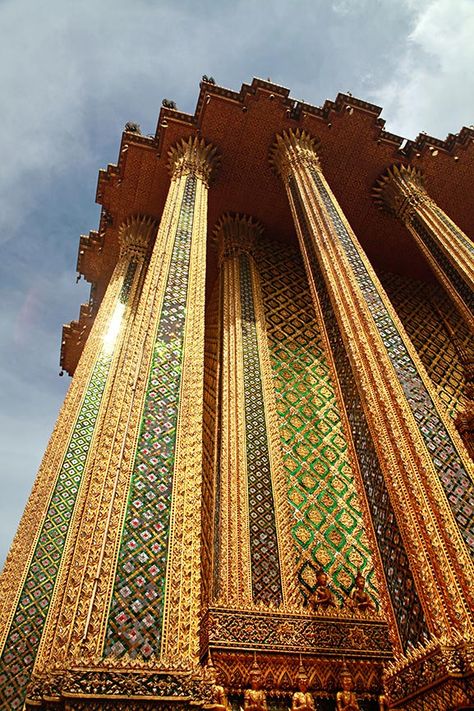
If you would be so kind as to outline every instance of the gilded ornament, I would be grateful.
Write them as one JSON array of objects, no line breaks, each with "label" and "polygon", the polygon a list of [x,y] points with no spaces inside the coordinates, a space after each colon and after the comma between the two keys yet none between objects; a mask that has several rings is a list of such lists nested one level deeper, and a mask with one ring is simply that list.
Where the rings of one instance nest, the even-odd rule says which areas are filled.
[{"label": "gilded ornament", "polygon": [[267,711],[267,707],[266,692],[261,688],[262,680],[261,670],[256,660],[256,656],[254,654],[254,661],[250,673],[250,689],[246,689],[244,693],[244,711]]},{"label": "gilded ornament", "polygon": [[348,669],[346,664],[344,664],[343,669],[339,677],[340,684],[342,689],[337,692],[336,697],[336,705],[337,711],[360,711],[360,707],[358,703],[356,694],[353,690],[353,681],[352,676]]},{"label": "gilded ornament", "polygon": [[293,694],[292,701],[291,711],[315,711],[315,703],[312,695],[308,690],[308,676],[300,658],[300,665],[297,678],[298,684],[298,691]]},{"label": "gilded ornament", "polygon": [[169,160],[168,164],[171,176],[173,180],[186,175],[196,175],[207,187],[220,161],[216,147],[202,139],[190,136],[187,140],[183,139],[176,145],[171,148],[168,153]]},{"label": "gilded ornament", "polygon": [[363,612],[375,610],[375,603],[365,589],[365,578],[359,570],[356,575],[354,585],[349,594],[349,603],[352,609]]},{"label": "gilded ornament", "polygon": [[328,584],[328,576],[323,568],[319,568],[316,573],[316,585],[309,598],[309,604],[316,613],[321,608],[326,609],[329,607],[335,607],[334,595]]}]

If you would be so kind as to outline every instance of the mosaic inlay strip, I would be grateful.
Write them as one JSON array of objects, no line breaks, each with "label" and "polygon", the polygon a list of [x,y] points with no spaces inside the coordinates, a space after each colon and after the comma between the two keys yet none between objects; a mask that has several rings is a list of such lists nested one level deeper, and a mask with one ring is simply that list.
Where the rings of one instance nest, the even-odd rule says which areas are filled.
[{"label": "mosaic inlay strip", "polygon": [[[213,560],[212,565],[213,569],[212,592],[212,598],[218,599],[220,592],[219,577],[220,563],[220,528],[219,524],[222,494],[221,487],[220,455],[221,439],[218,431],[216,438],[216,453],[215,457],[216,465],[214,504],[213,537]],[[223,385],[222,372],[222,365],[224,361],[224,349],[223,326],[222,331],[218,332],[220,337],[217,346],[216,353],[218,362],[216,365],[216,390],[217,406],[216,417],[218,418],[219,428],[222,420]],[[219,280],[219,301],[222,306],[224,303],[224,282],[221,277]]]},{"label": "mosaic inlay strip", "polygon": [[[202,574],[203,596],[205,600],[209,599],[211,590],[217,598],[218,593],[217,576],[219,561],[218,551],[216,557],[216,547],[219,541],[218,514],[220,502],[220,495],[218,478],[215,474],[216,461],[215,457],[216,449],[219,445],[219,440],[217,436],[218,410],[220,401],[219,392],[219,342],[220,338],[219,317],[219,300],[221,284],[219,279],[206,306],[204,365],[203,429],[203,472],[202,495]],[[213,555],[216,562],[214,569],[212,565]],[[216,489],[215,502],[214,508],[214,489]]]},{"label": "mosaic inlay strip", "polygon": [[[22,708],[28,682],[30,678],[61,562],[64,546],[95,427],[102,397],[114,352],[108,349],[98,355],[65,455],[25,581],[0,661],[0,707],[14,710]],[[136,266],[135,262],[130,262],[118,300],[126,305]]]},{"label": "mosaic inlay strip", "polygon": [[433,256],[449,282],[470,312],[474,315],[474,293],[451,263],[423,223],[417,216],[413,216],[411,220],[411,224],[424,244]]},{"label": "mosaic inlay strip", "polygon": [[311,299],[301,261],[286,250],[277,250],[273,244],[258,256],[267,327],[284,464],[287,476],[288,497],[293,513],[292,537],[295,550],[297,571],[304,601],[315,588],[317,570],[321,565],[329,574],[337,605],[344,605],[359,567],[366,578],[366,588],[376,602],[379,598],[375,585],[372,557],[368,544],[347,451],[347,447],[324,345],[311,303]]},{"label": "mosaic inlay strip", "polygon": [[[462,408],[462,403],[464,384],[464,372],[453,345],[439,316],[439,311],[443,314],[456,335],[457,342],[467,349],[471,339],[465,324],[444,291],[435,285],[431,285],[398,275],[386,273],[381,278],[383,286],[391,301],[436,388],[439,397],[445,406],[450,416],[454,418],[458,410]],[[433,305],[437,306],[438,312],[434,310]]]},{"label": "mosaic inlay strip", "polygon": [[467,237],[452,221],[448,219],[445,213],[435,204],[431,202],[430,206],[433,211],[437,216],[449,230],[452,234],[456,236],[459,241],[465,246],[474,258],[474,244]]},{"label": "mosaic inlay strip", "polygon": [[344,223],[341,218],[316,170],[311,170],[312,177],[322,199],[361,290],[411,409],[446,494],[450,506],[462,536],[474,559],[474,487],[466,469],[420,375],[365,266]]},{"label": "mosaic inlay strip", "polygon": [[290,188],[316,287],[345,405],[354,444],[375,531],[385,576],[401,639],[406,649],[408,642],[415,644],[421,641],[428,632],[421,604],[416,591],[413,577],[398,525],[364,412],[350,363],[332,306],[323,275],[313,248],[313,242],[307,228],[304,212],[294,180],[290,182]]},{"label": "mosaic inlay strip", "polygon": [[131,657],[159,655],[161,642],[165,583],[175,450],[176,430],[178,416],[191,243],[196,189],[196,177],[187,176],[159,323],[157,330],[139,438],[135,458],[128,506],[118,559],[116,577],[108,624],[105,653],[120,657],[127,652]]},{"label": "mosaic inlay strip", "polygon": [[278,546],[270,465],[268,438],[266,426],[264,399],[262,385],[251,274],[248,255],[242,254],[240,258],[240,284],[243,360],[245,404],[246,452],[247,462],[252,582],[253,601],[280,604],[282,597]]}]

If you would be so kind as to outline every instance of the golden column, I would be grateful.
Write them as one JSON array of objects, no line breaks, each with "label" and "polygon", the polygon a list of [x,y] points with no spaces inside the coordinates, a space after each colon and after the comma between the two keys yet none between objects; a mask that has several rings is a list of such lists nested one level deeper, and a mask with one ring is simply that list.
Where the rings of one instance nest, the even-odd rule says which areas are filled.
[{"label": "golden column", "polygon": [[[474,244],[435,202],[426,191],[421,171],[411,166],[398,166],[394,165],[379,179],[373,193],[378,205],[400,219],[405,224],[458,311],[470,330],[474,334]],[[449,328],[449,324],[445,321],[445,326],[457,352],[464,371],[465,386],[464,390],[465,400],[463,409],[459,411],[455,419],[456,425],[472,458],[474,458],[474,353],[463,347]]]},{"label": "golden column", "polygon": [[[122,657],[134,658],[133,671],[178,667],[188,669],[198,662],[198,622],[200,595],[200,561],[204,316],[208,184],[216,159],[216,150],[202,140],[191,138],[170,150],[171,183],[149,264],[128,330],[122,334],[122,353],[117,365],[113,397],[103,415],[103,431],[95,446],[94,464],[68,546],[69,565],[61,570],[57,596],[41,643],[40,658],[29,697],[32,702],[54,683],[58,692],[68,692],[69,684],[88,685],[86,669],[124,669]],[[128,687],[127,673],[117,672],[117,689]],[[71,668],[80,669],[77,679],[70,673]],[[143,682],[134,680],[136,688]]]},{"label": "golden column", "polygon": [[222,304],[222,361],[220,365],[221,391],[219,456],[216,489],[217,524],[216,549],[214,555],[215,584],[214,597],[218,605],[242,608],[261,604],[277,606],[288,604],[290,597],[294,603],[296,584],[292,562],[290,513],[286,495],[286,478],[282,461],[259,276],[253,257],[254,248],[263,231],[261,225],[250,217],[225,215],[219,222],[215,231],[219,249]]},{"label": "golden column", "polygon": [[365,413],[409,557],[411,567],[430,630],[434,634],[450,633],[455,627],[463,633],[472,629],[473,561],[474,536],[472,517],[469,512],[473,496],[471,463],[460,439],[440,404],[427,376],[384,291],[325,179],[320,166],[317,141],[305,132],[297,130],[279,135],[272,149],[272,161],[284,181],[293,214],[310,285],[316,302],[321,279],[327,289],[358,386]]},{"label": "golden column", "polygon": [[39,643],[47,628],[47,621],[62,590],[58,580],[67,565],[67,547],[76,529],[77,518],[82,514],[81,501],[86,494],[104,426],[104,415],[114,394],[115,380],[124,345],[124,334],[130,326],[133,308],[139,292],[147,249],[156,230],[152,219],[136,217],[127,222],[120,230],[120,255],[61,410],[18,530],[7,559],[1,579],[0,652],[0,699],[11,709],[22,705],[34,664],[40,662]]},{"label": "golden column", "polygon": [[405,224],[458,310],[472,331],[474,331],[474,244],[435,202],[426,191],[421,171],[412,166],[394,165],[379,179],[373,193],[377,203],[389,212],[397,217]]}]

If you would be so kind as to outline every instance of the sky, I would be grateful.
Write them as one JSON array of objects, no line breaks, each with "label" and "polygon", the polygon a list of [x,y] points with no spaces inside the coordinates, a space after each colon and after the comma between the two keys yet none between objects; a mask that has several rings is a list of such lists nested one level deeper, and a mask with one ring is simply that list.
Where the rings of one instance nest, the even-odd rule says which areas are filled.
[{"label": "sky", "polygon": [[166,0],[0,0],[2,129],[0,147],[0,567],[4,561],[69,382],[68,376],[58,378],[61,326],[78,316],[80,303],[88,300],[89,284],[74,281],[79,235],[97,227],[100,208],[94,203],[98,169],[116,161],[122,129],[127,121],[139,122],[144,134],[154,133],[162,98],[174,99],[181,110],[194,112],[201,75],[213,75],[218,84],[236,90],[256,76],[290,88],[292,97],[318,105],[344,91],[382,106],[387,130],[412,139],[422,130],[441,139],[474,121],[474,0]]}]

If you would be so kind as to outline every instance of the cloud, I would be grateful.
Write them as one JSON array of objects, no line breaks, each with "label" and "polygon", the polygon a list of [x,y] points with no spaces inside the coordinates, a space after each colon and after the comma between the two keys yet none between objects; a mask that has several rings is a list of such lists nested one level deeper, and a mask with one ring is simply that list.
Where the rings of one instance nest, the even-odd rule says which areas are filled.
[{"label": "cloud", "polygon": [[213,0],[195,2],[155,2],[111,0],[73,2],[69,0],[47,0],[39,4],[30,0],[11,0],[0,5],[0,18],[3,30],[0,87],[4,101],[2,119],[8,139],[3,141],[0,169],[0,190],[6,201],[0,215],[0,242],[10,238],[22,229],[43,190],[71,172],[83,172],[88,185],[93,186],[98,164],[115,158],[118,135],[127,119],[139,119],[147,132],[152,132],[162,97],[174,98],[182,109],[193,111],[201,73],[213,74],[219,83],[236,88],[256,74],[290,86],[295,96],[317,103],[333,97],[337,90],[350,88],[355,93],[366,90],[368,85],[393,67],[397,51],[385,52],[383,61],[371,62],[390,45],[391,33],[404,34],[410,12],[389,2],[382,7],[374,0],[340,1],[333,7],[323,0],[299,0],[297,5],[286,0],[244,0],[217,3]]},{"label": "cloud", "polygon": [[410,8],[419,7],[414,14],[414,25],[407,38],[397,73],[381,86],[373,91],[374,100],[384,107],[384,115],[388,120],[388,129],[412,139],[422,130],[442,139],[450,132],[456,132],[464,125],[474,123],[474,42],[474,3],[470,0],[437,0],[419,5],[415,2],[409,3]]}]

